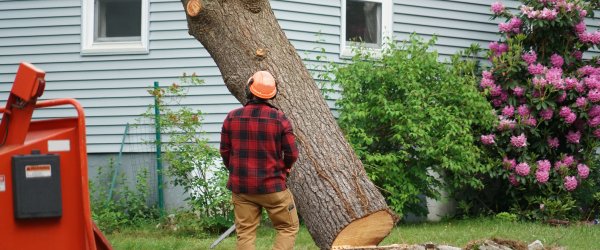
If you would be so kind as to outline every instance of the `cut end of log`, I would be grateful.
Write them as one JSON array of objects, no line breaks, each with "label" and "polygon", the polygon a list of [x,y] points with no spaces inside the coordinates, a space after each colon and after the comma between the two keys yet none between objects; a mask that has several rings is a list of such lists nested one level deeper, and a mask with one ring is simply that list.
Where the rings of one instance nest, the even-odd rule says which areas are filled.
[{"label": "cut end of log", "polygon": [[267,49],[260,48],[256,50],[255,55],[258,60],[261,60],[265,58],[267,54]]},{"label": "cut end of log", "polygon": [[201,0],[189,0],[187,3],[186,8],[186,12],[189,16],[194,17],[198,16],[200,12],[201,12],[203,8]]},{"label": "cut end of log", "polygon": [[358,246],[377,245],[390,233],[395,223],[394,218],[388,211],[382,210],[359,219],[352,222],[341,231],[333,242],[332,247],[341,246]]}]

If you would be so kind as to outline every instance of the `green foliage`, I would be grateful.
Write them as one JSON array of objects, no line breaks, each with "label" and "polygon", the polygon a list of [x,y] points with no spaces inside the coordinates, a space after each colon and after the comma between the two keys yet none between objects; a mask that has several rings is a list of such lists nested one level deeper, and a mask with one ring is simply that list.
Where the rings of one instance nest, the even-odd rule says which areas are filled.
[{"label": "green foliage", "polygon": [[157,219],[159,215],[158,210],[155,206],[148,206],[149,189],[148,182],[148,172],[145,168],[140,170],[136,175],[135,188],[133,189],[129,188],[127,178],[122,170],[117,176],[116,183],[116,187],[112,192],[112,199],[108,199],[113,174],[115,170],[113,158],[109,160],[108,171],[105,172],[104,167],[100,167],[94,181],[90,181],[89,186],[91,198],[92,217],[102,231],[108,233],[130,226],[138,226],[149,221]]},{"label": "green foliage", "polygon": [[515,222],[518,220],[518,216],[515,214],[510,213],[506,212],[501,212],[497,214],[496,214],[495,218],[504,221],[511,222]]},{"label": "green foliage", "polygon": [[[192,214],[197,216],[193,221],[179,220],[190,225],[194,224],[195,229],[212,231],[227,228],[233,223],[232,218],[229,192],[226,188],[227,172],[216,163],[220,156],[218,150],[209,145],[202,127],[203,115],[200,110],[195,110],[180,104],[187,95],[189,88],[200,86],[203,82],[194,75],[181,77],[181,85],[174,83],[169,87],[149,91],[158,101],[161,119],[154,122],[160,122],[161,133],[163,138],[168,136],[168,140],[162,143],[164,158],[169,165],[166,173],[173,178],[173,184],[182,187],[187,194],[186,200],[190,206]],[[150,107],[144,116],[154,119],[154,107]]]},{"label": "green foliage", "polygon": [[[476,45],[469,50],[453,57],[449,65],[440,62],[437,52],[430,50],[436,39],[425,41],[413,34],[407,41],[400,43],[391,42],[378,59],[363,50],[357,50],[350,62],[344,65],[332,64],[330,80],[343,89],[340,97],[336,103],[340,112],[338,123],[362,161],[369,176],[383,190],[389,205],[398,213],[412,212],[418,214],[425,213],[420,196],[438,197],[437,187],[455,191],[466,187],[483,188],[478,176],[488,171],[491,164],[481,159],[486,157],[477,144],[478,131],[491,128],[494,122],[491,107],[475,87],[477,76],[477,63],[473,59],[479,49]],[[432,177],[437,174],[441,175],[445,181]]]}]

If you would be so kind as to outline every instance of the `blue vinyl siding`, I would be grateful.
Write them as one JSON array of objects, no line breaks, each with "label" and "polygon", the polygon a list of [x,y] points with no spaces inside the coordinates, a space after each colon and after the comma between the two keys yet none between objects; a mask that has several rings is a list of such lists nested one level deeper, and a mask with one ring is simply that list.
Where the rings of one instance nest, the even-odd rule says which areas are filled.
[{"label": "blue vinyl siding", "polygon": [[[228,111],[241,105],[228,91],[213,60],[201,44],[189,35],[182,5],[179,0],[150,0],[149,53],[134,55],[107,55],[81,56],[81,0],[61,0],[55,1],[34,0],[28,1],[0,1],[0,100],[6,100],[19,62],[28,61],[46,71],[47,87],[42,99],[65,98],[76,98],[83,104],[86,113],[88,153],[117,153],[125,124],[134,122],[154,100],[145,91],[156,80],[164,86],[176,82],[183,73],[195,73],[207,83],[192,89],[189,98],[182,104],[195,108],[200,108],[205,114],[205,129],[212,144],[218,143],[221,123]],[[427,38],[435,34],[439,36],[437,48],[442,55],[449,55],[469,46],[473,42],[479,42],[485,48],[489,41],[498,40],[497,21],[490,20],[489,9],[492,0],[393,0],[393,34],[398,39],[403,39],[415,32]],[[280,25],[310,70],[321,64],[316,59],[317,54],[339,63],[341,17],[340,0],[271,0],[271,5]],[[74,115],[71,109],[65,107],[36,111],[36,118],[47,118]],[[502,1],[509,7],[517,7],[518,1]],[[332,108],[334,100],[330,99],[328,103]]]}]

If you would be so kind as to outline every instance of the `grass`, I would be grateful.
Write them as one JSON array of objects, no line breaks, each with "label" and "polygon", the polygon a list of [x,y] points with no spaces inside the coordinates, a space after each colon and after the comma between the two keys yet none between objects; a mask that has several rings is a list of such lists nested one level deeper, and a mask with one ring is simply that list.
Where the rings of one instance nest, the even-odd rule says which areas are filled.
[{"label": "grass", "polygon": [[[398,244],[419,244],[431,242],[437,244],[445,244],[454,246],[463,247],[469,242],[475,240],[488,239],[494,237],[506,239],[519,240],[529,243],[539,239],[546,246],[563,246],[569,249],[593,250],[600,249],[600,225],[575,225],[567,227],[556,227],[535,223],[511,222],[494,219],[483,218],[479,219],[455,220],[437,223],[405,224],[398,225],[380,245]],[[207,249],[218,236],[217,235],[205,238],[195,238],[187,236],[181,236],[156,229],[151,226],[144,226],[139,228],[130,228],[111,234],[107,236],[115,249],[163,249],[167,250],[186,249]],[[275,229],[262,227],[259,230],[256,244],[258,249],[269,249],[275,236]],[[297,239],[295,249],[317,249],[306,228],[302,227]],[[214,249],[235,249],[235,237],[228,237]]]}]

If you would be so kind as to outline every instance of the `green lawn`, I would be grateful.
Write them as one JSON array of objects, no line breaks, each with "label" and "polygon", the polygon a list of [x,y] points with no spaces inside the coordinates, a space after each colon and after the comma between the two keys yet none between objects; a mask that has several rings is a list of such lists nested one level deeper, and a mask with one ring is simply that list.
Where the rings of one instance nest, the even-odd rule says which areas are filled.
[{"label": "green lawn", "polygon": [[[585,250],[600,250],[600,225],[578,225],[566,227],[556,227],[534,223],[508,222],[490,219],[469,219],[467,220],[457,220],[439,223],[399,224],[384,241],[382,245],[398,243],[411,244],[417,244],[431,242],[438,244],[444,244],[463,247],[470,241],[474,240],[487,239],[493,237],[531,242],[537,239],[541,240],[545,246],[554,245],[564,246],[568,249]],[[136,229],[128,229],[107,236],[113,245],[115,249],[163,249],[167,250],[184,249],[207,249],[218,236],[201,239],[177,236],[148,226]],[[257,242],[257,249],[269,249],[275,234],[274,229],[261,227],[259,231]],[[302,227],[296,243],[296,249],[318,249],[313,242],[305,227]],[[219,244],[216,249],[235,249],[235,237],[229,237]]]}]

